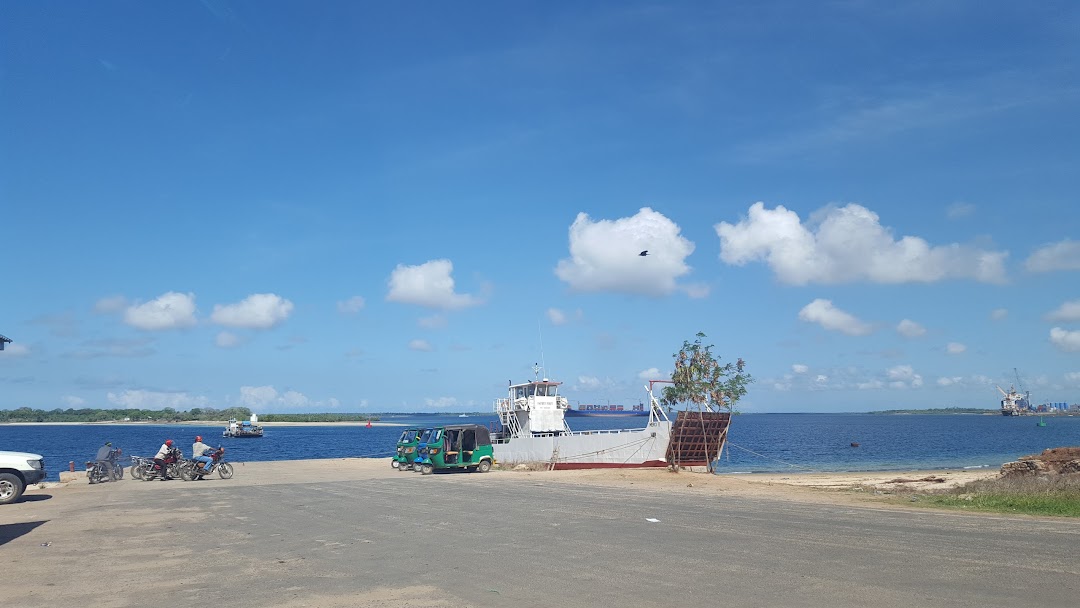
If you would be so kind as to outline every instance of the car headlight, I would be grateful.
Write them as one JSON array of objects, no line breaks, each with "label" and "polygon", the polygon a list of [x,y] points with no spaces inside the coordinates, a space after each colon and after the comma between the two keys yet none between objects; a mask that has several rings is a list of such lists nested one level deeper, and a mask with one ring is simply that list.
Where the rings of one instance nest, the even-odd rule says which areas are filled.
[{"label": "car headlight", "polygon": [[27,462],[29,466],[33,469],[37,470],[41,470],[44,468],[44,464],[43,460],[28,460]]}]

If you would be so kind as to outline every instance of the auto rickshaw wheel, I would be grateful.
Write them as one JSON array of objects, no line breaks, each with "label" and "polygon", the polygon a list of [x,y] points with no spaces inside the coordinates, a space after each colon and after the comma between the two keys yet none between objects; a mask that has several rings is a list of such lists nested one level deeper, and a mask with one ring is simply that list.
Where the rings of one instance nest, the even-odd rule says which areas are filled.
[{"label": "auto rickshaw wheel", "polygon": [[480,462],[477,469],[480,473],[486,473],[490,471],[492,465],[490,460],[485,459]]},{"label": "auto rickshaw wheel", "polygon": [[399,469],[400,467],[400,462],[396,460],[392,460],[391,463],[391,467],[394,469]]},{"label": "auto rickshaw wheel", "polygon": [[433,474],[434,468],[432,464],[422,464],[421,467],[421,474],[425,475]]}]

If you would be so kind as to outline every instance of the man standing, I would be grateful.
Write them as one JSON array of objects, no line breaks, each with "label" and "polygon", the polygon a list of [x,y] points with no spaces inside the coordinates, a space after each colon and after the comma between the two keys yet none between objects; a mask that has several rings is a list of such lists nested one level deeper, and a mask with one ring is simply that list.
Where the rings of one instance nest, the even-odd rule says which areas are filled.
[{"label": "man standing", "polygon": [[192,447],[193,460],[197,461],[201,463],[199,472],[204,473],[208,471],[212,461],[211,457],[206,455],[206,453],[214,449],[203,443],[201,436],[196,436],[195,441]]},{"label": "man standing", "polygon": [[171,479],[168,474],[167,464],[165,460],[172,448],[173,440],[167,439],[160,448],[154,458],[154,462],[160,467],[161,473],[160,480],[167,480]]}]

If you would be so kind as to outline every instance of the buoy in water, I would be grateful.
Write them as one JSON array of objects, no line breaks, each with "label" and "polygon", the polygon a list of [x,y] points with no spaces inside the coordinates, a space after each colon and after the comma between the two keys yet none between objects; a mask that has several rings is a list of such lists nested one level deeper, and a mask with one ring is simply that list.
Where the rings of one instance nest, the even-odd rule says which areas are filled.
[{"label": "buoy in water", "polygon": [[366,424],[366,428],[372,428],[372,424],[370,420],[368,420]]},{"label": "buoy in water", "polygon": [[850,445],[852,447],[860,447],[860,444],[857,442],[851,442]]}]

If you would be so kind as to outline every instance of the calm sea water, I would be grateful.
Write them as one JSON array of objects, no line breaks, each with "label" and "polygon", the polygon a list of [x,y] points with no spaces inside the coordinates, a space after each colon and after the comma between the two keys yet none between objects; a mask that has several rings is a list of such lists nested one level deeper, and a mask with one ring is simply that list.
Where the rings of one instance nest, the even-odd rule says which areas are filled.
[{"label": "calm sea water", "polygon": [[[743,414],[735,417],[730,430],[728,448],[719,463],[719,472],[872,471],[877,470],[995,468],[1008,461],[1052,447],[1080,445],[1080,417],[1046,418],[1046,427],[1036,427],[1037,417],[1012,417],[972,415],[908,415],[880,416],[861,414]],[[226,459],[235,462],[350,457],[386,457],[392,453],[401,427],[327,426],[266,427],[263,439],[224,439],[221,426],[155,425],[99,425],[43,426],[0,425],[0,449],[39,453],[45,457],[50,479],[58,479],[59,471],[68,469],[68,461],[74,461],[77,470],[85,470],[85,462],[107,440],[128,454],[152,456],[166,438],[174,439],[187,455],[196,434],[201,434],[207,444],[226,446]],[[420,426],[466,422],[486,424],[495,422],[495,416],[456,417],[403,415],[383,417],[383,421]],[[640,418],[574,418],[569,420],[573,429],[627,428],[643,424]]]}]

